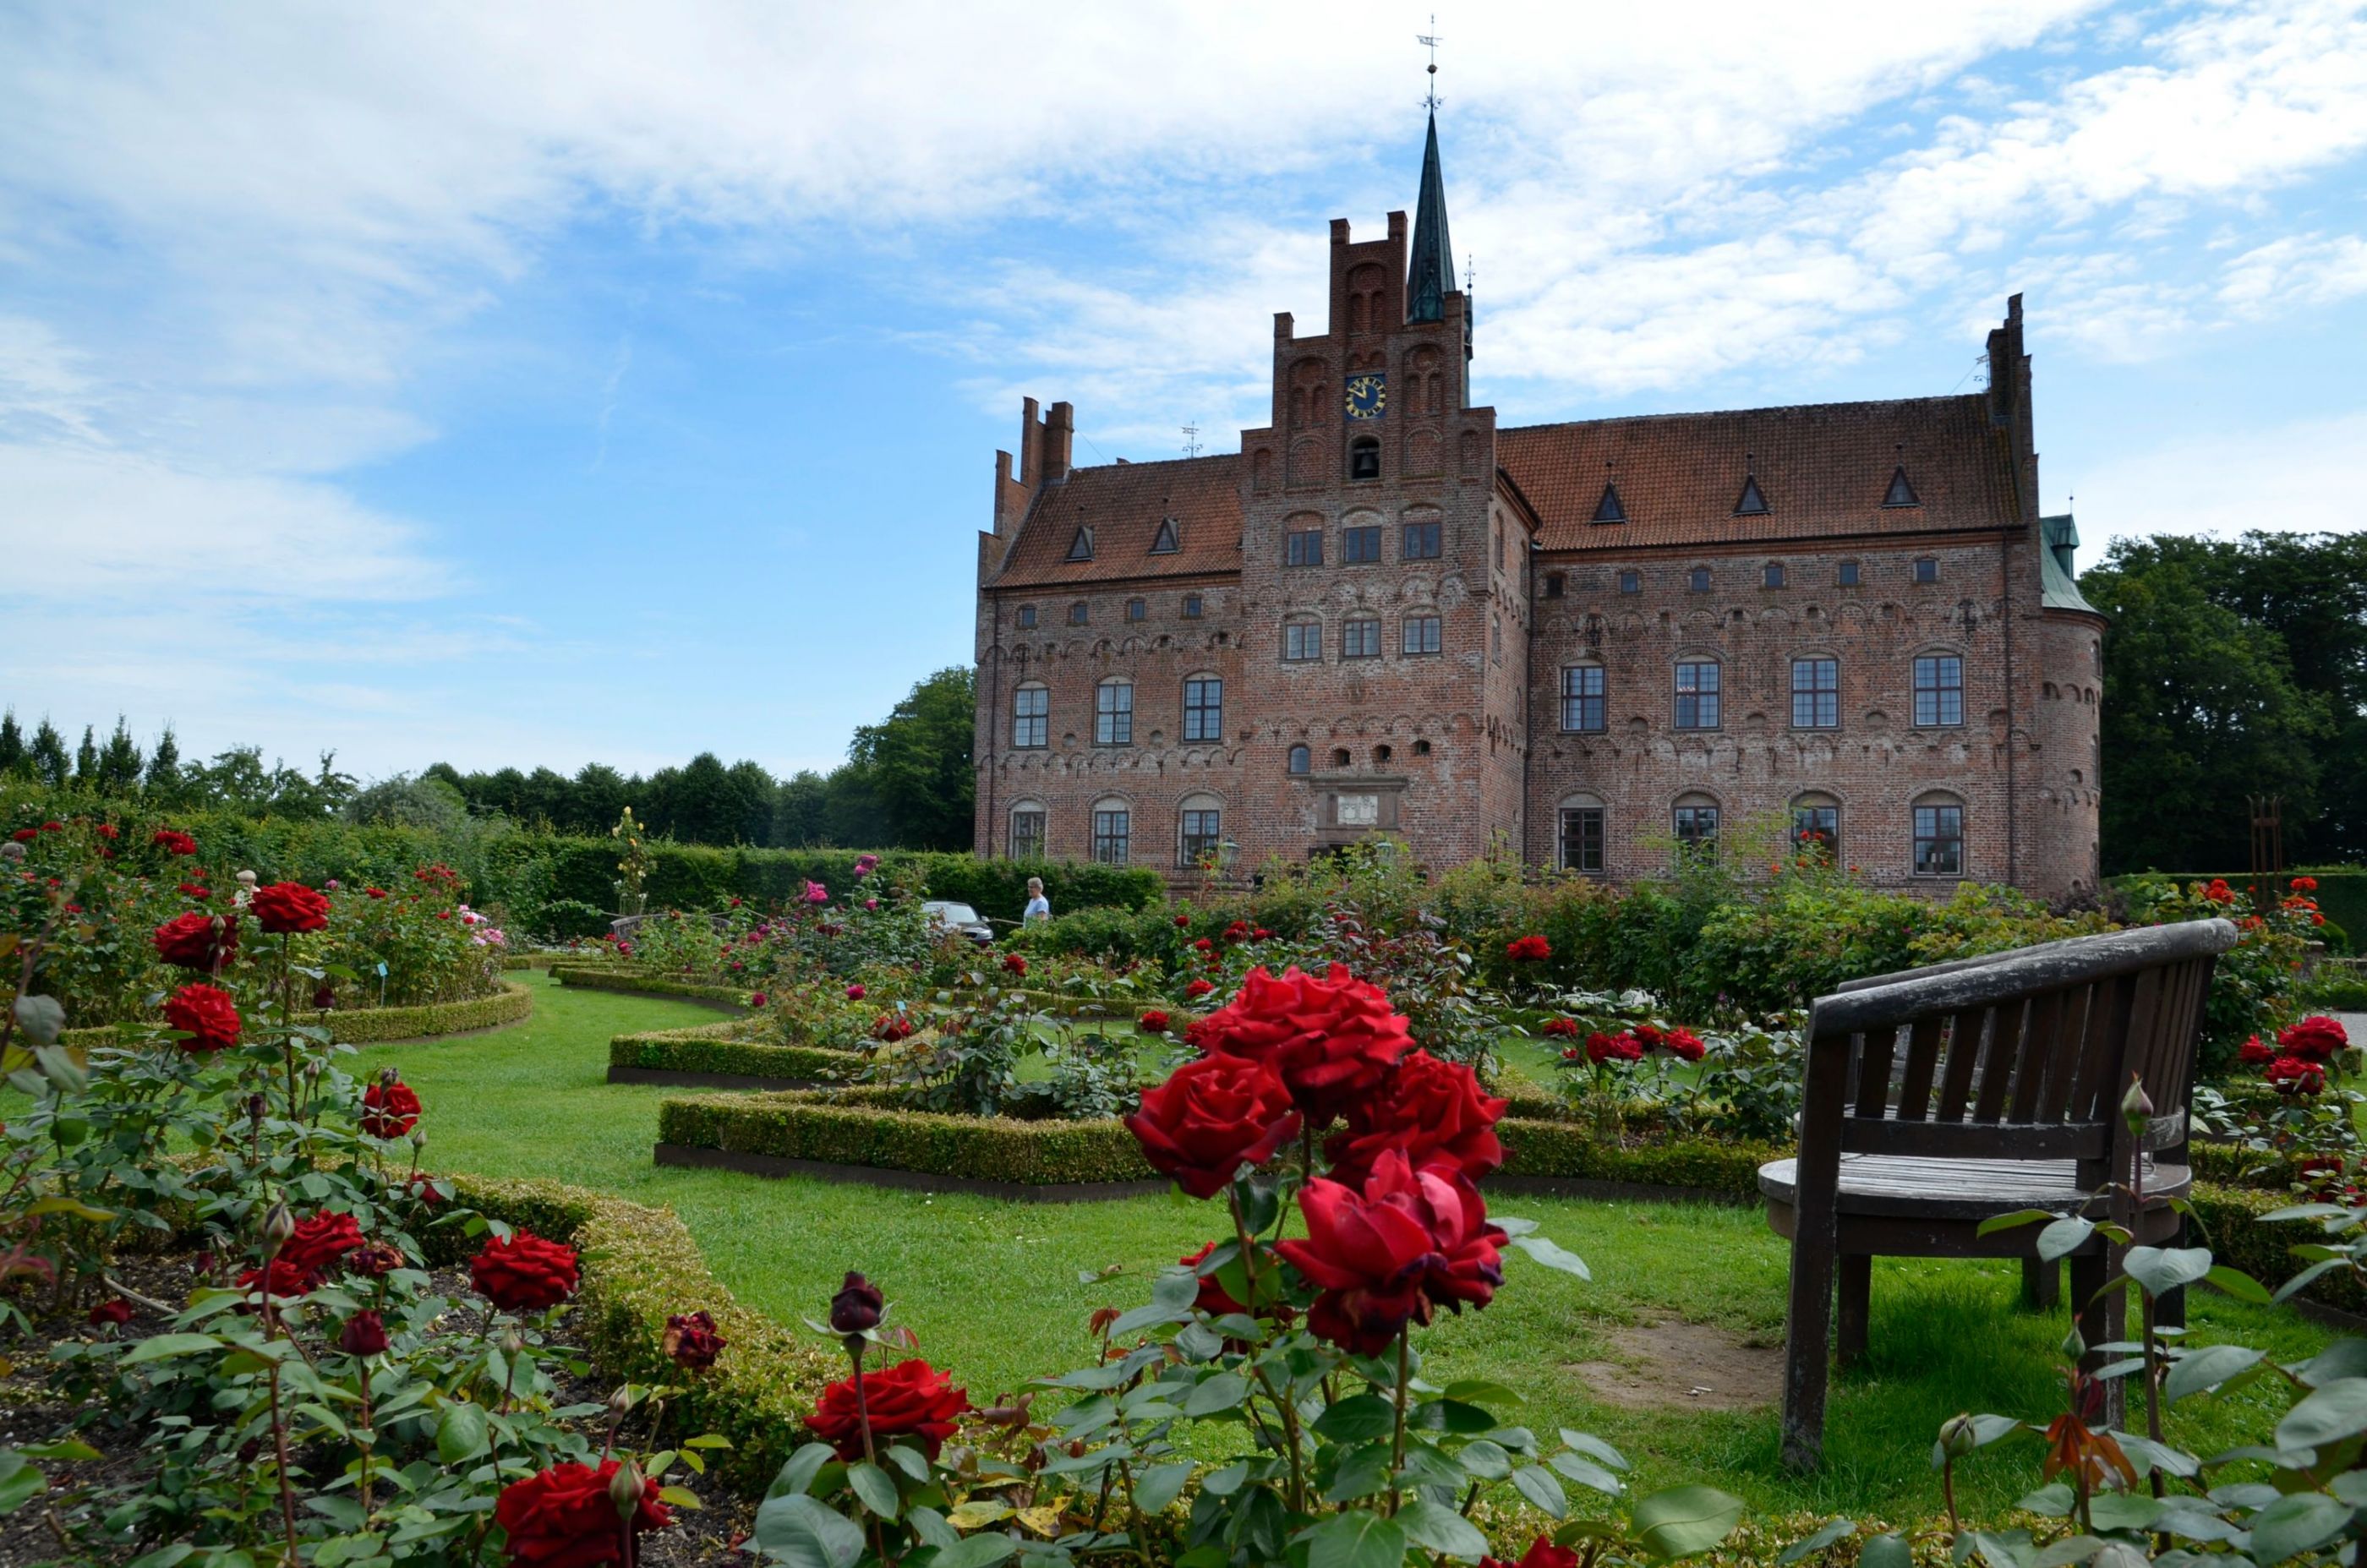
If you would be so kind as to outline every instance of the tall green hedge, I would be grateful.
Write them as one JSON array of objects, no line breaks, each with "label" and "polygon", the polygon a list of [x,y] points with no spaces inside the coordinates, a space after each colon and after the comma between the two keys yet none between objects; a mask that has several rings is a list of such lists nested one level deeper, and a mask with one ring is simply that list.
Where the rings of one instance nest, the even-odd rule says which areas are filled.
[{"label": "tall green hedge", "polygon": [[[2330,926],[2340,930],[2328,944],[2338,951],[2353,952],[2367,951],[2367,869],[2342,869],[2288,871],[2283,876],[2308,875],[2319,884],[2314,897]],[[2222,878],[2239,887],[2248,887],[2253,879],[2248,872],[2220,872],[2136,873],[2107,879],[2115,889],[2137,880],[2142,876],[2165,876],[2181,884]]]}]

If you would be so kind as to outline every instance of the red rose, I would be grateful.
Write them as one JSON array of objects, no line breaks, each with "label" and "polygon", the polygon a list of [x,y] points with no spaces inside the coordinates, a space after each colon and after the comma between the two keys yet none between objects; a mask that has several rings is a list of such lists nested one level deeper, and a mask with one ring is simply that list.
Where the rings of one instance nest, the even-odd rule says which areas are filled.
[{"label": "red rose", "polygon": [[1579,1036],[1580,1030],[1578,1019],[1568,1017],[1556,1017],[1544,1023],[1542,1032],[1546,1036],[1574,1039]]},{"label": "red rose", "polygon": [[1509,1100],[1487,1096],[1468,1066],[1442,1062],[1418,1048],[1372,1093],[1349,1108],[1346,1126],[1324,1145],[1334,1181],[1361,1188],[1380,1155],[1394,1148],[1417,1168],[1447,1165],[1476,1179],[1501,1167],[1505,1154],[1492,1127],[1509,1107]]},{"label": "red rose", "polygon": [[[1538,1535],[1517,1564],[1517,1568],[1576,1568],[1580,1558],[1573,1549],[1555,1545],[1548,1536]],[[1508,1563],[1497,1559],[1483,1556],[1479,1568],[1516,1568],[1514,1564]]]},{"label": "red rose", "polygon": [[25,828],[14,831],[11,835],[12,840],[20,843],[28,843],[33,841],[38,836],[38,829],[31,828]]},{"label": "red rose", "polygon": [[398,1081],[393,1083],[373,1083],[363,1092],[360,1129],[372,1137],[391,1140],[409,1134],[418,1122],[422,1107],[419,1098],[410,1087]]},{"label": "red rose", "polygon": [[210,889],[201,885],[185,882],[177,885],[176,890],[183,895],[196,900],[203,901],[210,898]]},{"label": "red rose", "polygon": [[1523,935],[1506,945],[1507,956],[1517,962],[1538,962],[1549,958],[1552,951],[1548,941],[1541,935]]},{"label": "red rose", "polygon": [[235,955],[237,945],[236,915],[227,914],[218,917],[195,910],[177,916],[155,929],[151,940],[160,957],[169,964],[203,973],[213,973],[229,964]]},{"label": "red rose", "polygon": [[298,1223],[277,1258],[307,1277],[317,1278],[324,1274],[347,1254],[365,1245],[358,1224],[352,1214],[322,1211]]},{"label": "red rose", "polygon": [[[916,1438],[931,1460],[937,1457],[946,1439],[955,1432],[955,1418],[973,1408],[964,1389],[952,1387],[949,1376],[933,1368],[925,1359],[915,1358],[864,1376],[864,1404],[875,1446],[898,1437]],[[854,1379],[830,1383],[804,1424],[850,1462],[864,1458],[863,1417],[858,1415]]]},{"label": "red rose", "polygon": [[1223,939],[1229,942],[1238,942],[1248,939],[1251,929],[1246,921],[1236,919],[1229,924],[1223,931]]},{"label": "red rose", "polygon": [[2239,1059],[2243,1064],[2254,1066],[2264,1066],[2275,1059],[2275,1052],[2257,1033],[2250,1035],[2239,1051]]},{"label": "red rose", "polygon": [[1309,1313],[1308,1328],[1357,1354],[1378,1355],[1410,1323],[1428,1324],[1437,1307],[1486,1306],[1501,1279],[1501,1244],[1506,1233],[1487,1223],[1484,1204],[1468,1178],[1441,1168],[1415,1172],[1400,1152],[1383,1152],[1362,1192],[1319,1177],[1298,1194],[1309,1236],[1278,1243],[1274,1249],[1321,1292]]},{"label": "red rose", "polygon": [[2305,875],[2293,877],[2288,885],[2293,891],[2305,893],[2316,891],[2319,886],[2317,880],[2314,877]]},{"label": "red rose", "polygon": [[2278,1034],[2278,1043],[2286,1054],[2310,1061],[2327,1062],[2349,1044],[2347,1032],[2341,1023],[2333,1018],[2320,1015],[2307,1018],[2288,1027]]},{"label": "red rose", "polygon": [[168,855],[190,856],[198,853],[198,846],[193,837],[183,831],[168,829],[159,829],[152,836],[152,843],[164,849]]},{"label": "red rose", "polygon": [[[506,1535],[508,1561],[520,1568],[591,1568],[595,1564],[625,1562],[624,1523],[609,1490],[620,1467],[620,1461],[607,1457],[595,1468],[573,1461],[561,1462],[504,1488],[498,1496],[493,1518]],[[634,1535],[667,1528],[673,1521],[654,1485],[644,1485],[629,1522]]]},{"label": "red rose", "polygon": [[2203,890],[2202,896],[2206,900],[2224,905],[2234,903],[2237,895],[2225,879],[2214,879]]},{"label": "red rose", "polygon": [[710,1314],[701,1309],[687,1314],[670,1315],[661,1346],[666,1356],[686,1370],[703,1370],[712,1366],[728,1342],[719,1336]]},{"label": "red rose", "polygon": [[1027,972],[1027,962],[1024,955],[1017,953],[1006,953],[1002,960],[1002,966],[1013,976],[1024,977]]},{"label": "red rose", "polygon": [[[1247,1314],[1248,1309],[1227,1292],[1214,1273],[1200,1277],[1195,1306],[1214,1317],[1232,1314]],[[1179,1258],[1180,1264],[1195,1269],[1214,1252],[1217,1244],[1211,1240],[1195,1253]]]},{"label": "red rose", "polygon": [[1229,1184],[1241,1165],[1262,1163],[1297,1134],[1302,1122],[1286,1087],[1263,1060],[1241,1055],[1208,1055],[1184,1064],[1163,1084],[1141,1094],[1139,1111],[1126,1119],[1150,1163],[1195,1198],[1208,1199]]},{"label": "red rose", "polygon": [[855,1001],[863,999],[866,994],[866,987],[859,983],[852,983],[845,987],[845,994],[848,1000]]},{"label": "red rose", "polygon": [[502,1310],[523,1313],[549,1308],[566,1299],[579,1285],[580,1269],[575,1249],[520,1229],[509,1239],[492,1238],[470,1264],[470,1283]]},{"label": "red rose", "polygon": [[88,1310],[87,1322],[94,1326],[108,1325],[119,1326],[130,1323],[133,1315],[132,1304],[126,1299],[119,1296],[96,1303]]},{"label": "red rose", "polygon": [[1195,1000],[1204,998],[1212,993],[1216,988],[1212,983],[1203,978],[1195,978],[1184,987],[1187,998]]},{"label": "red rose", "polygon": [[63,833],[64,826],[62,822],[55,820],[48,820],[40,824],[40,831],[46,833]]},{"label": "red rose", "polygon": [[1627,1032],[1613,1035],[1598,1032],[1589,1035],[1585,1047],[1586,1058],[1598,1066],[1611,1060],[1632,1062],[1640,1060],[1643,1054],[1642,1043],[1632,1033]]},{"label": "red rose", "polygon": [[2321,1092],[2325,1084],[2324,1071],[2318,1064],[2293,1055],[2279,1055],[2266,1069],[2264,1077],[2281,1094],[2310,1096]]},{"label": "red rose", "polygon": [[184,985],[166,1000],[164,1010],[167,1025],[190,1036],[177,1043],[182,1050],[192,1054],[207,1054],[237,1044],[241,1034],[241,1020],[231,995],[203,981]]},{"label": "red rose", "polygon": [[1173,917],[1173,925],[1179,929],[1188,929],[1190,922],[1190,915],[1180,913]]},{"label": "red rose", "polygon": [[906,1039],[916,1032],[916,1026],[906,1013],[898,1012],[881,1015],[876,1021],[872,1032],[875,1038],[891,1043]]},{"label": "red rose", "polygon": [[1138,1027],[1145,1032],[1156,1035],[1162,1035],[1168,1032],[1172,1025],[1170,1014],[1164,1010],[1153,1009],[1145,1010],[1138,1019]]},{"label": "red rose", "polygon": [[1380,987],[1352,978],[1344,965],[1334,964],[1321,980],[1292,966],[1278,979],[1262,966],[1251,970],[1235,999],[1195,1026],[1194,1040],[1204,1051],[1264,1059],[1284,1081],[1300,1108],[1319,1128],[1377,1085],[1395,1063],[1414,1047],[1406,1019],[1395,1012]]},{"label": "red rose", "polygon": [[337,1339],[338,1348],[349,1355],[363,1357],[382,1353],[389,1348],[389,1337],[381,1314],[372,1309],[357,1312],[343,1326]]},{"label": "red rose", "polygon": [[753,1009],[761,1010],[766,1007],[768,1003],[768,998],[765,992],[755,992],[751,995],[748,1005]]},{"label": "red rose", "polygon": [[313,889],[294,882],[280,882],[255,888],[250,906],[264,931],[276,934],[310,932],[325,929],[330,908],[327,897]]},{"label": "red rose", "polygon": [[1193,944],[1194,948],[1204,953],[1212,951],[1215,945],[1212,940],[1205,936],[1195,941]]},{"label": "red rose", "polygon": [[1686,1028],[1679,1027],[1666,1032],[1659,1043],[1660,1048],[1688,1062],[1696,1062],[1702,1060],[1706,1051],[1705,1043]]},{"label": "red rose", "polygon": [[368,886],[363,890],[366,896],[375,900],[382,900],[388,896],[385,890],[375,886]]},{"label": "red rose", "polygon": [[1252,940],[1263,941],[1270,939],[1273,933],[1265,928],[1254,928],[1251,934]]}]

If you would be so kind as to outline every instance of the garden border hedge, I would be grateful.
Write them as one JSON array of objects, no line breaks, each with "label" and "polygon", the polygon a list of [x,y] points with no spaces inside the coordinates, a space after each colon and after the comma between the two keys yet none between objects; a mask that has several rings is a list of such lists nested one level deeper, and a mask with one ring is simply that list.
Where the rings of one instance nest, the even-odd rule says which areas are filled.
[{"label": "garden border hedge", "polygon": [[551,966],[550,973],[556,983],[584,988],[672,997],[703,1005],[727,1008],[744,1014],[749,989],[706,985],[659,976],[642,974],[615,966],[598,966],[561,964]]},{"label": "garden border hedge", "polygon": [[683,1029],[619,1034],[610,1040],[607,1081],[697,1088],[784,1089],[804,1089],[846,1080],[865,1058],[861,1054],[813,1046],[772,1044],[733,1038],[742,1023],[735,1020]]},{"label": "garden border hedge", "polygon": [[[328,1025],[338,1043],[352,1044],[392,1043],[436,1038],[509,1026],[532,1017],[533,987],[504,977],[495,991],[483,997],[413,1006],[330,1010],[299,1015],[298,1023]],[[113,1043],[119,1036],[116,1025],[65,1030],[61,1041],[70,1048],[81,1050]]]}]

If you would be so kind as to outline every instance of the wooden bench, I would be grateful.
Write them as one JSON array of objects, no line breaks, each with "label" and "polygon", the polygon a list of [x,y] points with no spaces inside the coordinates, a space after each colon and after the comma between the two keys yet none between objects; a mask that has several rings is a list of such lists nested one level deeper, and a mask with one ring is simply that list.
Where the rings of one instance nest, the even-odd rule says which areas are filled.
[{"label": "wooden bench", "polygon": [[[1819,1462],[1828,1379],[1828,1341],[1839,1284],[1838,1350],[1844,1360],[1864,1350],[1873,1257],[2022,1258],[2035,1280],[2035,1224],[1979,1236],[1981,1221],[2028,1208],[2073,1211],[2146,1157],[2148,1201],[2142,1213],[2121,1215],[2146,1245],[2171,1241],[2181,1223],[2165,1201],[2186,1190],[2187,1109],[2203,1009],[2216,957],[2238,941],[2229,921],[2214,919],[2073,939],[1855,982],[1815,1001],[1809,1019],[1798,1156],[1767,1164],[1759,1173],[1772,1227],[1793,1241],[1784,1416],[1784,1461],[1797,1469]],[[2071,1289],[2090,1346],[2119,1338],[2121,1293],[2095,1303],[2111,1261],[2101,1237],[2070,1255]],[[2139,1148],[2117,1111],[2133,1073],[2143,1080],[2157,1112]]]}]

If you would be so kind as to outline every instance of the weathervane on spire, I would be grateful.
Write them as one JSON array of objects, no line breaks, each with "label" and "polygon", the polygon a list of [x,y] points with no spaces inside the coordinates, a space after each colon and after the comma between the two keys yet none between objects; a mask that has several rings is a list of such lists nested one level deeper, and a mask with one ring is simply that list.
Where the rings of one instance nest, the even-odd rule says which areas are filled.
[{"label": "weathervane on spire", "polygon": [[1438,69],[1436,62],[1436,51],[1441,37],[1435,33],[1435,15],[1430,17],[1431,33],[1417,35],[1417,41],[1428,49],[1430,57],[1427,71],[1431,82],[1424,101],[1424,107],[1433,114],[1440,102],[1435,91],[1435,78]]}]

